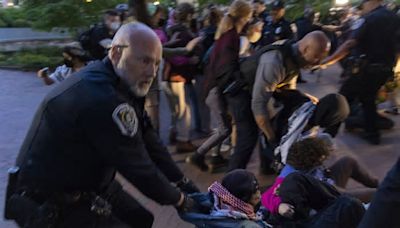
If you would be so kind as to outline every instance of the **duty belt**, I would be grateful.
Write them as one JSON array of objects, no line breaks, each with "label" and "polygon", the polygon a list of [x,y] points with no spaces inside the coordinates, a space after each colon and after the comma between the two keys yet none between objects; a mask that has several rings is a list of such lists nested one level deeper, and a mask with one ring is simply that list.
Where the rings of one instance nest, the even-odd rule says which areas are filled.
[{"label": "duty belt", "polygon": [[91,192],[80,192],[78,191],[70,193],[45,193],[38,191],[23,191],[20,195],[30,198],[39,204],[50,204],[55,206],[55,208],[62,209],[66,207],[71,206],[75,204],[87,204],[90,208],[91,211],[100,216],[107,217],[111,215],[112,211],[112,207],[110,203],[105,199],[101,196],[95,193]]}]

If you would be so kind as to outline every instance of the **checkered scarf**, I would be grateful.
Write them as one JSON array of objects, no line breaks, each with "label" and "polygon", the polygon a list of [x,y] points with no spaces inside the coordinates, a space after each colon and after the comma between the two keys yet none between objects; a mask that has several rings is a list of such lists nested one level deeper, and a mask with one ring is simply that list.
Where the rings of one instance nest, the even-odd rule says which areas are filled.
[{"label": "checkered scarf", "polygon": [[226,188],[222,186],[219,182],[215,181],[208,189],[208,191],[214,193],[216,199],[214,206],[216,210],[224,211],[228,210],[229,214],[233,217],[242,217],[254,220],[258,219],[254,211],[254,207],[252,205],[245,202],[231,194]]}]

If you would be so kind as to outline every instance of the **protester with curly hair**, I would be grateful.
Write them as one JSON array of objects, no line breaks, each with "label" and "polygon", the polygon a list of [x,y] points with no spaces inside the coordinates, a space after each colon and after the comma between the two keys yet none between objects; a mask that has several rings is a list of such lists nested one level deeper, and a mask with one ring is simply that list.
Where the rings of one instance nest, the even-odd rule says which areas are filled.
[{"label": "protester with curly hair", "polygon": [[[293,217],[298,212],[307,207],[314,209],[319,208],[323,208],[330,202],[329,198],[336,199],[340,194],[344,193],[357,198],[364,202],[369,202],[378,185],[378,180],[370,175],[365,168],[362,167],[355,158],[348,156],[343,157],[337,161],[327,169],[323,166],[324,161],[328,158],[334,148],[331,137],[327,134],[314,138],[307,138],[295,143],[290,147],[285,167],[283,169],[273,185],[262,195],[262,204],[273,214],[278,214],[284,217]],[[345,189],[347,182],[351,178],[367,187],[354,190]],[[286,203],[285,198],[292,202],[303,202],[296,205]],[[294,174],[305,175],[300,178],[288,177]],[[313,199],[320,197],[321,200],[308,199],[308,196]],[[299,193],[304,190],[304,194]],[[298,189],[295,191],[290,191],[294,189]],[[284,189],[281,188],[285,185]]]}]

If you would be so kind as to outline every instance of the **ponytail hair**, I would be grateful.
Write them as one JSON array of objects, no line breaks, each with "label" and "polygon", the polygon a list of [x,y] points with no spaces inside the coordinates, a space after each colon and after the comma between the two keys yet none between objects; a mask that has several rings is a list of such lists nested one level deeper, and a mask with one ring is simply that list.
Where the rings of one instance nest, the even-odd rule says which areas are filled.
[{"label": "ponytail hair", "polygon": [[234,1],[233,1],[229,8],[228,13],[224,15],[218,27],[217,31],[215,35],[215,40],[217,40],[225,33],[236,26],[236,23],[241,19],[248,16],[248,15],[252,13],[252,7],[250,3],[248,1],[244,0],[236,0]]}]

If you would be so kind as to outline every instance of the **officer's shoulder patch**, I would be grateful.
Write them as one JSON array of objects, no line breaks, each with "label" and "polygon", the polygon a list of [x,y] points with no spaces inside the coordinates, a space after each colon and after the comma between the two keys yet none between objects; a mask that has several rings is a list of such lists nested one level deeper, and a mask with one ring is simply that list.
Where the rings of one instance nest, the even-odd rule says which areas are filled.
[{"label": "officer's shoulder patch", "polygon": [[137,132],[138,128],[138,119],[135,111],[133,107],[126,103],[125,103],[118,105],[113,112],[112,117],[114,121],[117,125],[121,131],[122,134],[129,137],[134,137]]},{"label": "officer's shoulder patch", "polygon": [[364,18],[360,18],[356,20],[351,27],[351,30],[356,30],[358,29],[364,24],[365,20]]}]

